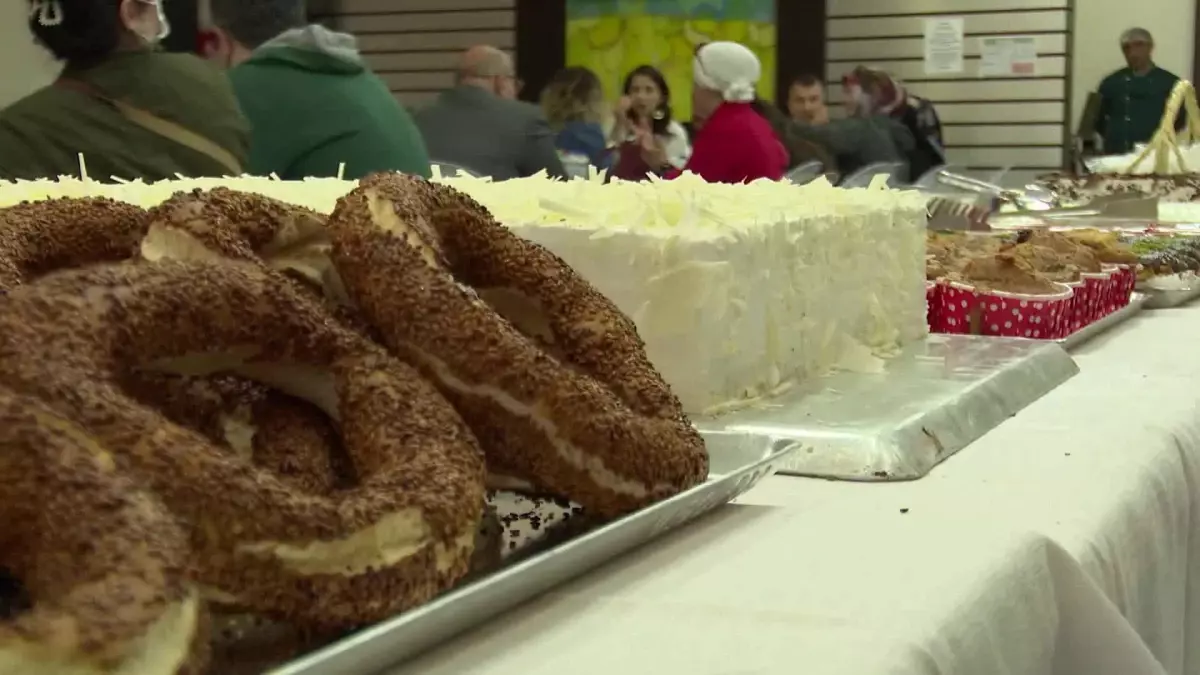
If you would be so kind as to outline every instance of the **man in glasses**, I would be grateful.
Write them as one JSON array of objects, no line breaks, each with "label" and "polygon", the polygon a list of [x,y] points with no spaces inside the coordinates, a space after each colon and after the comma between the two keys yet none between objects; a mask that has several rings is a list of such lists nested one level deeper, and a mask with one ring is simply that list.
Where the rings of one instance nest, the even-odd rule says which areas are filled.
[{"label": "man in glasses", "polygon": [[202,54],[228,70],[239,101],[252,126],[249,172],[260,175],[275,174],[284,179],[337,175],[341,169],[345,178],[354,179],[378,171],[398,171],[426,176],[431,172],[425,146],[410,115],[362,59],[353,36],[308,23],[304,0],[201,0]]},{"label": "man in glasses", "polygon": [[457,166],[479,175],[485,175],[497,180],[528,176],[544,171],[551,176],[565,178],[566,174],[554,145],[554,135],[539,107],[516,100],[521,84],[516,76],[511,55],[492,46],[481,45],[468,49],[459,59],[456,86],[441,93],[435,102],[416,114],[417,121],[434,162]]}]

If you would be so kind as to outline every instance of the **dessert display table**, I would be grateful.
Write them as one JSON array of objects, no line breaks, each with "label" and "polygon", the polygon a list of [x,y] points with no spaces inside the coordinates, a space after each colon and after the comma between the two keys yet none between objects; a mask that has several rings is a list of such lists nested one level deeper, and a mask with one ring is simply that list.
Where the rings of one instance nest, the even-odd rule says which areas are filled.
[{"label": "dessert display table", "polygon": [[1200,312],[1184,307],[1141,315],[1075,351],[1081,372],[918,481],[881,484],[834,482],[776,476],[710,517],[604,567],[388,674],[495,675],[688,673],[692,675],[802,673],[806,675],[964,673],[975,675],[1198,673],[1200,663],[1200,498],[1193,495],[1200,478],[1200,359],[1187,357],[1200,327]]}]

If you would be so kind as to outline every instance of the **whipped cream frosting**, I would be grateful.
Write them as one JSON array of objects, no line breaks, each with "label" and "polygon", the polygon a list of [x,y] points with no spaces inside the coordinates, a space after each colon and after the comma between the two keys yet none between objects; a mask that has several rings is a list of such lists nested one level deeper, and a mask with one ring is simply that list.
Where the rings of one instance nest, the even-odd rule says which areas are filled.
[{"label": "whipped cream frosting", "polygon": [[603,184],[599,179],[562,182],[537,177],[496,183],[464,176],[443,181],[472,196],[515,232],[554,251],[634,320],[653,362],[691,414],[710,413],[781,390],[802,379],[862,360],[863,348],[882,356],[926,334],[924,275],[925,198],[916,193],[881,189],[838,189],[823,181],[802,186],[761,180],[745,185],[710,184],[687,174],[673,181]]},{"label": "whipped cream frosting", "polygon": [[[499,182],[467,177],[434,178],[472,196],[518,235],[543,245],[572,266],[634,320],[651,359],[691,414],[711,413],[782,390],[799,381],[841,367],[862,369],[864,350],[881,357],[926,334],[924,268],[925,198],[916,193],[881,188],[840,189],[821,180],[804,186],[762,180],[743,185],[711,184],[687,174],[673,181],[603,183],[602,176],[558,182],[542,176]],[[149,208],[179,191],[222,186],[256,193],[328,213],[357,183],[337,179],[277,180],[271,178],[241,177],[109,184],[69,178],[0,184],[0,208],[28,200],[58,197],[105,196]]]}]

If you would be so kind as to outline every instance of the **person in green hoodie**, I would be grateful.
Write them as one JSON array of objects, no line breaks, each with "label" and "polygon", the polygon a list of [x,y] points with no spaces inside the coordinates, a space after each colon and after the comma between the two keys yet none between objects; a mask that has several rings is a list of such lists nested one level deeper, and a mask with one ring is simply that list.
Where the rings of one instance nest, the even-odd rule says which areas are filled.
[{"label": "person in green hoodie", "polygon": [[80,174],[80,155],[84,156],[89,177],[103,182],[113,178],[159,180],[182,174],[194,177],[240,174],[248,153],[248,128],[230,86],[222,72],[193,55],[163,53],[155,47],[169,29],[159,3],[152,0],[29,0],[29,26],[35,38],[65,65],[59,79],[0,111],[0,179],[32,179]]},{"label": "person in green hoodie", "polygon": [[249,172],[262,175],[275,174],[284,179],[334,176],[344,165],[344,178],[355,179],[377,171],[397,171],[429,177],[430,165],[424,142],[412,119],[381,80],[364,63],[353,36],[308,23],[304,0],[208,0],[207,8],[201,4],[201,22],[204,27],[202,55],[226,67],[240,103],[252,126]]}]

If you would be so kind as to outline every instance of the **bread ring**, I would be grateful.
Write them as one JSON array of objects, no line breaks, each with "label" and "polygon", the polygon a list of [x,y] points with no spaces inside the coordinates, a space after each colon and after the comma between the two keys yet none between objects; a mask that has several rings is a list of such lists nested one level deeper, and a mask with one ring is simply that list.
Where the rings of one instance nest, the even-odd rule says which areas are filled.
[{"label": "bread ring", "polygon": [[208,191],[179,192],[149,212],[147,231],[140,248],[143,258],[152,261],[163,259],[212,259],[220,257],[249,261],[263,261],[272,269],[294,273],[321,289],[325,271],[328,267],[328,237],[325,228],[325,217],[313,211],[259,195],[219,187]]},{"label": "bread ring", "polygon": [[[136,206],[104,198],[66,198],[26,203],[0,210],[0,228],[5,234],[0,239],[0,289],[8,289],[57,269],[127,259],[136,253],[148,227],[149,214]],[[250,406],[243,410],[242,427],[258,430],[245,440],[263,466],[300,485],[326,492],[335,484],[336,475],[328,469],[336,448],[320,442],[331,430],[326,420],[304,414],[303,403],[275,394],[269,396],[265,387],[225,377],[222,382],[173,382],[156,377],[145,400],[165,398],[181,416],[212,413],[212,422],[229,424],[240,405]],[[254,208],[242,207],[234,212],[251,222],[270,222],[248,230],[260,240],[268,226],[272,240],[264,246],[273,253],[279,251],[297,258],[295,252],[323,236],[323,219],[312,212],[270,203]],[[216,396],[224,406],[212,409]],[[252,390],[256,400],[234,400],[251,395]]]},{"label": "bread ring", "polygon": [[[688,488],[707,478],[707,455],[703,442],[684,415],[679,403],[649,362],[633,323],[562,261],[538,245],[519,238],[493,220],[486,210],[450,189],[400,174],[368,177],[339,203],[327,224],[332,240],[332,259],[350,297],[391,348],[434,379],[472,427],[488,455],[489,470],[522,476],[603,516],[623,513]],[[517,298],[536,311],[506,320],[479,297]]]},{"label": "bread ring", "polygon": [[337,430],[323,413],[307,402],[288,396],[256,382],[233,376],[185,377],[163,373],[139,371],[122,380],[122,388],[142,403],[157,410],[173,422],[194,430],[290,484],[310,493],[324,494],[355,484],[352,467],[337,439]]},{"label": "bread ring", "polygon": [[24,203],[0,211],[0,291],[10,289],[58,268],[79,266],[100,262],[124,260],[134,255],[147,227],[147,213],[136,206],[108,199],[93,198],[75,199],[65,198]]},{"label": "bread ring", "polygon": [[113,456],[86,433],[37,401],[0,389],[0,483],[5,487],[0,503],[0,564],[14,572],[34,600],[31,608],[8,620],[0,618],[0,673],[136,673],[143,675],[198,673],[205,662],[199,594],[184,578],[187,550],[185,538],[167,510],[153,497],[115,470]]},{"label": "bread ring", "polygon": [[224,187],[206,191],[198,189],[188,192],[180,192],[150,211],[148,230],[140,248],[141,256],[147,260],[211,260],[221,258],[259,262],[294,279],[306,282],[305,288],[323,297],[327,308],[342,323],[374,339],[374,332],[344,301],[345,296],[329,259],[329,243],[324,216],[314,211],[256,194],[236,191]]},{"label": "bread ring", "polygon": [[[376,346],[337,325],[319,307],[278,276],[250,263],[163,262],[103,266],[60,272],[12,292],[0,308],[0,380],[18,391],[41,398],[113,449],[119,466],[147,484],[190,529],[196,579],[252,611],[316,626],[342,627],[380,620],[431,598],[466,572],[484,498],[482,457],[468,427],[432,386]],[[215,450],[210,442],[133,400],[116,386],[121,373],[135,366],[168,367],[187,375],[226,371],[266,381],[315,404],[340,423],[341,437],[360,480],[356,488],[328,496],[303,493],[231,454]]]}]

